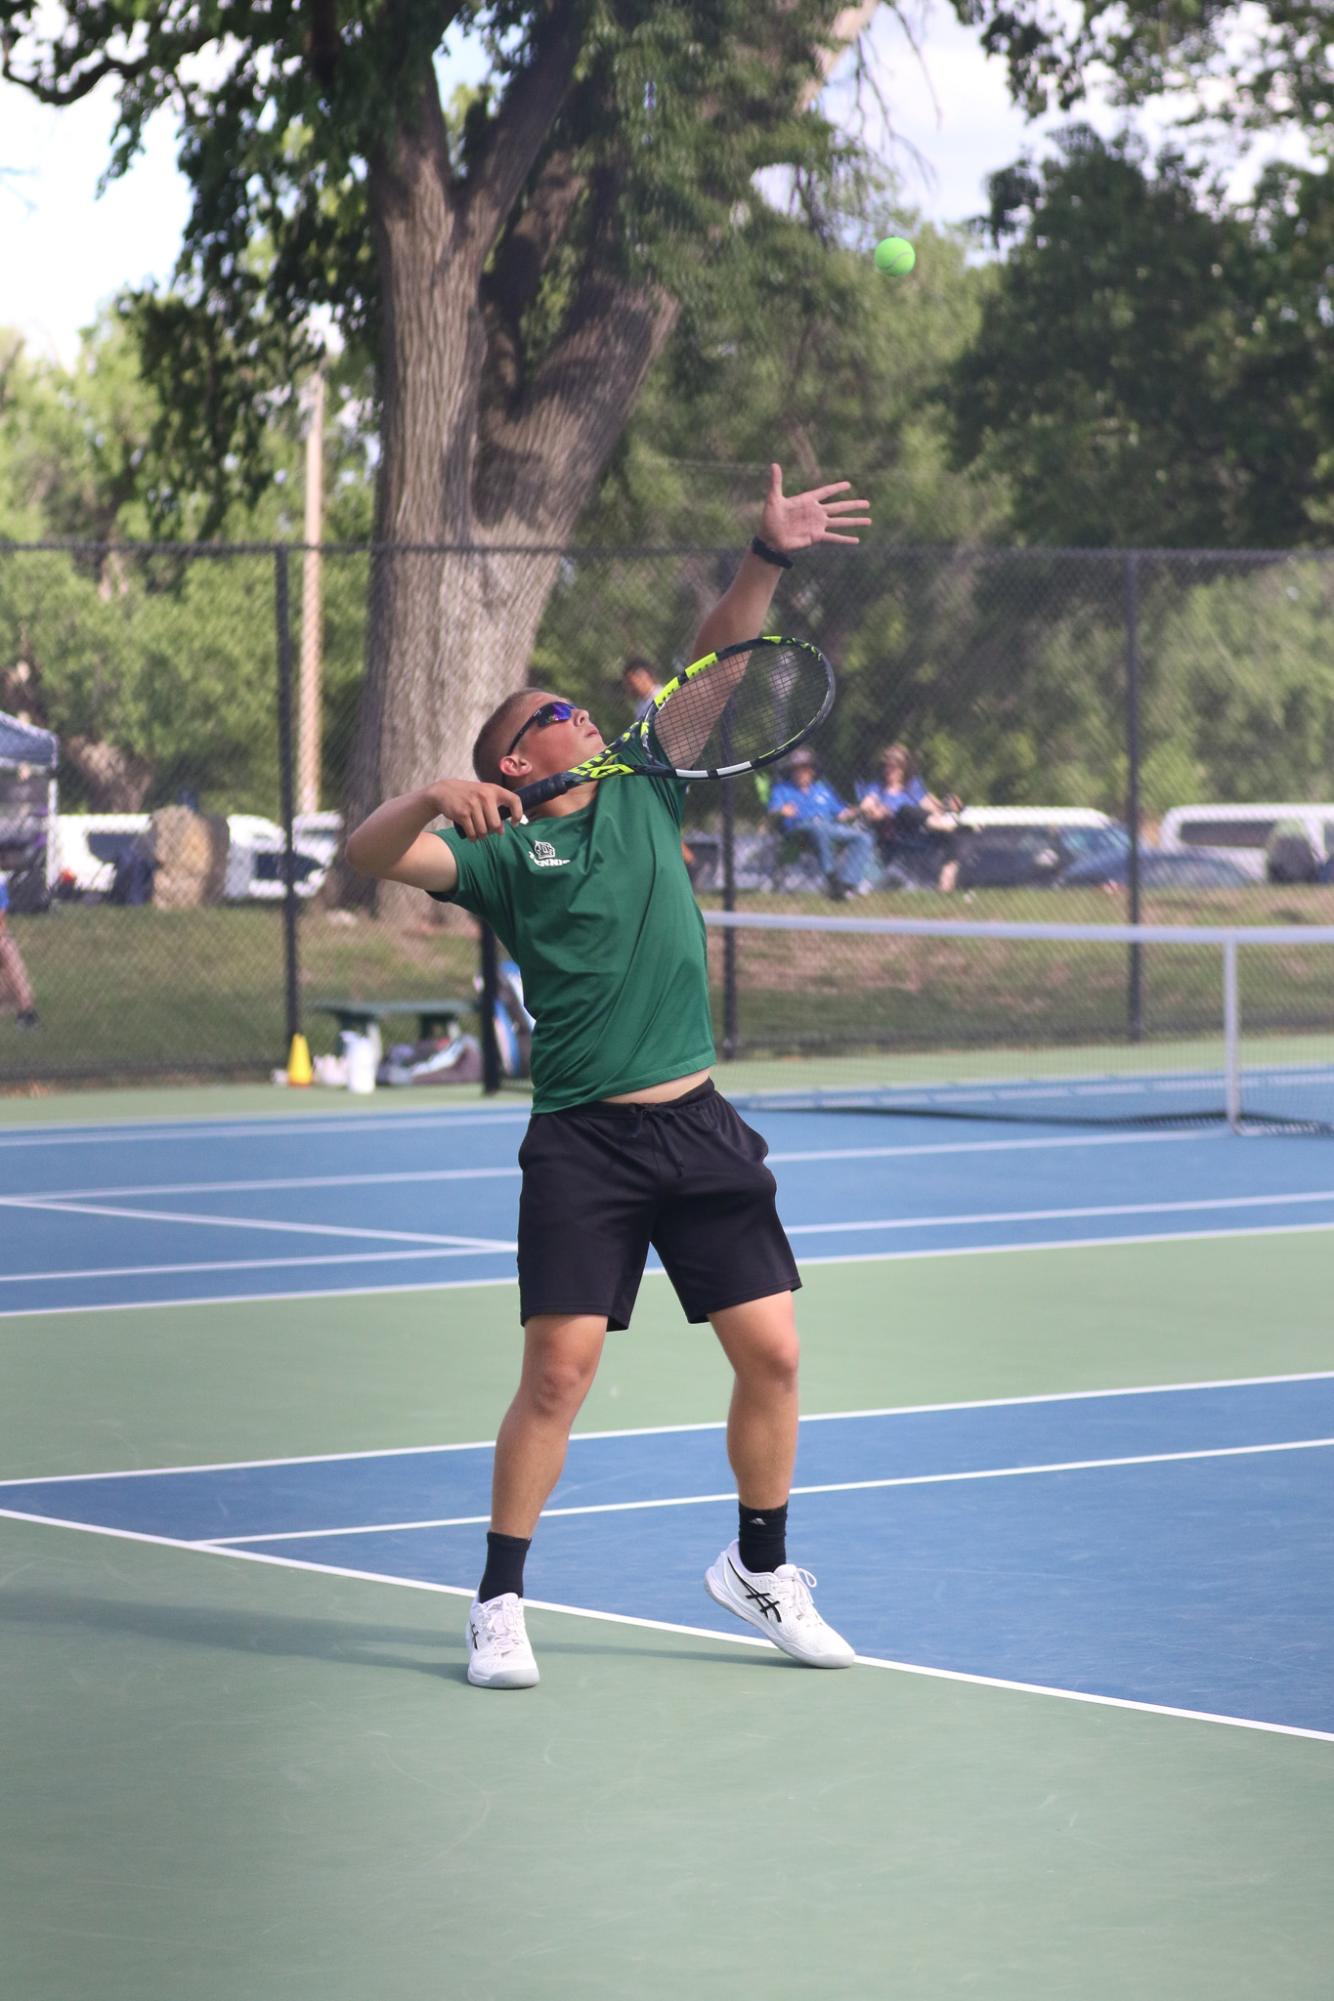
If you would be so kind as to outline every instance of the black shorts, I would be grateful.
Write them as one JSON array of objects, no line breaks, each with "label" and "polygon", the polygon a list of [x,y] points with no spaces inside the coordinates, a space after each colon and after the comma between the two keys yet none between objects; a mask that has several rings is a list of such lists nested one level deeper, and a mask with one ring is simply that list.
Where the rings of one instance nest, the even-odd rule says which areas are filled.
[{"label": "black shorts", "polygon": [[651,1104],[596,1103],[533,1116],[518,1154],[523,1173],[518,1240],[521,1320],[540,1314],[605,1315],[612,1330],[628,1327],[650,1244],[657,1250],[690,1323],[703,1322],[711,1312],[801,1286],[794,1259],[775,1207],[776,1180],[764,1163],[768,1147],[710,1082],[673,1101]]}]

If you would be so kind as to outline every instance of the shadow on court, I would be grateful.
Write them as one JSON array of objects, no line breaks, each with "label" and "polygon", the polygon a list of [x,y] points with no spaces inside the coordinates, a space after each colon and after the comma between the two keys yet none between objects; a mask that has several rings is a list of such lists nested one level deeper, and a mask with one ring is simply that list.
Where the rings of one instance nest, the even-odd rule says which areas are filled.
[{"label": "shadow on court", "polygon": [[[103,1636],[116,1633],[178,1646],[192,1646],[253,1656],[268,1655],[417,1673],[465,1683],[467,1663],[461,1658],[464,1599],[455,1600],[451,1615],[436,1626],[358,1626],[346,1620],[295,1618],[284,1615],[231,1612],[185,1604],[146,1604],[20,1587],[0,1593],[0,1610],[4,1623]],[[738,1649],[721,1640],[715,1647],[658,1644],[646,1632],[640,1641],[631,1629],[617,1628],[617,1655],[697,1663],[714,1669],[799,1668],[782,1655],[755,1647]],[[543,1632],[538,1642],[539,1660],[557,1657],[607,1657],[610,1651],[603,1640],[552,1637]],[[408,1648],[427,1650],[434,1658],[416,1659]]]}]

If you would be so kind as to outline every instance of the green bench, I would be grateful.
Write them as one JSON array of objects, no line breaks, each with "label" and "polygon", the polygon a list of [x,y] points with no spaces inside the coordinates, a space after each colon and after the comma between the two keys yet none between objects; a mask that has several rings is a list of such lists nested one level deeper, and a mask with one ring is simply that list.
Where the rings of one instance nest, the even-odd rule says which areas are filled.
[{"label": "green bench", "polygon": [[384,1028],[397,1018],[415,1017],[418,1024],[417,1041],[428,1041],[476,1010],[476,1001],[447,998],[432,1000],[364,1001],[316,999],[308,1005],[316,1012],[333,1015],[337,1029],[363,1033],[373,1026]]}]

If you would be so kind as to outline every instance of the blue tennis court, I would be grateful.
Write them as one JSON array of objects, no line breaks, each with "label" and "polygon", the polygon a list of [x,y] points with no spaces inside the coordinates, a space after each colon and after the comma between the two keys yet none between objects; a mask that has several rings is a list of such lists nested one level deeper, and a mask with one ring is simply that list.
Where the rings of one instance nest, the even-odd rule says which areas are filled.
[{"label": "blue tennis court", "polygon": [[[22,1221],[21,1254],[3,1275],[1,1312],[289,1297],[349,1289],[511,1283],[519,1174],[514,1158],[526,1114],[503,1110],[319,1117],[316,1149],[310,1119],[0,1133],[0,1207]],[[1220,1131],[1030,1131],[979,1122],[958,1127],[865,1114],[768,1111],[760,1116],[782,1184],[784,1220],[804,1263],[841,1258],[913,1257],[1225,1233],[1329,1228],[1334,1222],[1334,1162],[1328,1149],[1304,1139],[1231,1140]]]},{"label": "blue tennis court", "polygon": [[[963,1993],[982,1973],[956,1905],[962,1875],[987,1938],[1009,1941],[995,1994],[1103,1994],[1317,1995],[1334,1698],[1328,1578],[1334,1565],[1334,1334],[1328,1313],[1334,1153],[1316,1138],[912,1119],[863,1111],[758,1111],[803,1273],[804,1417],[793,1501],[793,1556],[818,1575],[820,1608],[857,1646],[862,1668],[834,1678],[799,1671],[709,1601],[701,1575],[735,1527],[724,1439],[726,1367],[651,1265],[630,1332],[613,1336],[527,1570],[542,1687],[507,1701],[466,1688],[461,1631],[488,1510],[491,1441],[518,1363],[514,1243],[523,1106],[301,1103],[225,1116],[0,1127],[0,1337],[11,1393],[0,1429],[0,1523],[23,1735],[13,1778],[32,1856],[60,1854],[95,1929],[150,1939],[173,1840],[191,1864],[172,1894],[214,1954],[172,1996],[265,1992],[270,1970],[310,1961],[309,1993],[415,1992],[428,1945],[485,1990],[487,1897],[518,1851],[529,1887],[523,1979],[507,1997],[747,1989],[747,1954],[709,1934],[683,1940],[666,1903],[592,1889],[579,1857],[644,1853],[697,1919],[734,1879],[753,1908],[766,1879],[807,1888],[806,1936],[857,1937],[849,1992],[871,1994],[880,1959],[916,1952],[905,1994]],[[398,1928],[372,1916],[395,1905],[439,1852],[449,1896]],[[161,1964],[123,1945],[106,1997],[162,1995]],[[1087,1938],[1167,1896],[1158,1919],[1132,1919],[1092,1968]],[[79,1814],[62,1786],[73,1743],[94,1810]],[[1070,1943],[1055,1951],[1047,1891],[1060,1878]],[[30,1887],[26,1909],[57,1921],[67,1894]],[[113,1823],[125,1865],[98,1875]]]},{"label": "blue tennis court", "polygon": [[[1328,1673],[1328,1578],[1334,1557],[1334,1491],[1326,1455],[1334,1445],[1334,1375],[1300,1380],[827,1417],[805,1425],[798,1483],[805,1550],[828,1573],[830,1614],[869,1658],[1285,1727],[1334,1737],[1334,1687]],[[470,1594],[489,1491],[489,1446],[467,1445],[424,1451],[0,1485],[0,1509],[49,1520]],[[737,1623],[702,1599],[699,1554],[730,1539],[734,1504],[720,1428],[582,1435],[544,1520],[530,1589],[535,1600],[621,1618],[708,1628],[735,1640]]]}]

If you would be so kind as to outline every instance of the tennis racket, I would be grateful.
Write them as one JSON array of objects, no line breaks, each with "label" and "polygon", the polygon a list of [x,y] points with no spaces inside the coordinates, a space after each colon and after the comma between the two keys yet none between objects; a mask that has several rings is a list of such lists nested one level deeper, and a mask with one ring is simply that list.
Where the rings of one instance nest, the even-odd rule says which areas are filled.
[{"label": "tennis racket", "polygon": [[575,766],[516,790],[526,810],[556,797],[577,786],[618,776],[670,776],[689,781],[721,779],[759,769],[784,757],[810,736],[831,710],[835,692],[833,669],[817,647],[797,639],[766,635],[722,648],[691,663],[659,691],[650,710],[611,744]]}]

